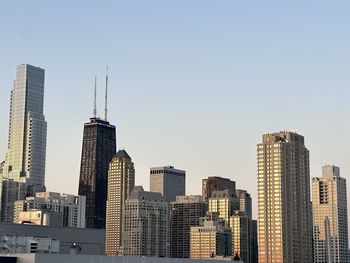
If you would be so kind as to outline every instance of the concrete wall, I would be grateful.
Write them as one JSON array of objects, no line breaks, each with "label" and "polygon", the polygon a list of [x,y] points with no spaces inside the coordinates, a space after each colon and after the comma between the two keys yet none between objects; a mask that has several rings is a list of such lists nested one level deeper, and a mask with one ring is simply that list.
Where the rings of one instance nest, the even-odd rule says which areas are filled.
[{"label": "concrete wall", "polygon": [[[80,263],[225,263],[230,261],[222,260],[202,260],[180,259],[166,258],[144,257],[127,257],[115,256],[115,257],[84,255],[65,255],[35,254],[35,258],[29,256],[34,256],[34,254],[30,255],[18,255],[18,263]],[[240,263],[242,261],[232,261],[232,262],[236,263]]]},{"label": "concrete wall", "polygon": [[70,254],[70,247],[72,244],[74,242],[81,247],[81,254],[92,255],[104,255],[105,245],[105,231],[100,229],[72,228],[64,228],[43,226],[33,225],[27,225],[4,223],[0,223],[0,232],[11,235],[18,235],[40,237],[48,237],[54,239],[60,240],[60,254]]}]

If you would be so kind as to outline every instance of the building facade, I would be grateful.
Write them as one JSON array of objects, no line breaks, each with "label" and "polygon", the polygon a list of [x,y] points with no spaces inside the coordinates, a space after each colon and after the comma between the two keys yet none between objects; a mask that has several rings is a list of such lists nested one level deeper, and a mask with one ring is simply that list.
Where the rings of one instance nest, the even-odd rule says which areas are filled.
[{"label": "building facade", "polygon": [[229,189],[219,191],[213,191],[211,196],[209,199],[209,213],[216,214],[218,218],[222,219],[225,226],[231,228],[232,238],[231,237],[232,242],[231,246],[232,256],[240,258],[244,263],[252,263],[251,259],[254,247],[252,245],[252,230],[251,203],[252,201],[249,193],[244,190],[236,190],[235,192]]},{"label": "building facade", "polygon": [[[31,253],[54,254],[59,254],[60,241],[55,239],[42,237],[26,236],[12,235],[13,236],[5,235],[1,235],[2,241],[0,248],[0,254],[24,254]],[[8,261],[1,261],[1,258],[0,262],[6,262]]]},{"label": "building facade", "polygon": [[28,197],[24,200],[19,200],[15,202],[14,217],[14,223],[21,224],[25,223],[43,225],[76,228],[85,228],[85,214],[86,200],[85,196],[77,196],[52,192],[38,192],[33,197]]},{"label": "building facade", "polygon": [[314,263],[332,262],[337,263],[349,262],[350,258],[348,256],[348,233],[347,202],[346,179],[341,177],[339,167],[328,165],[322,168],[322,177],[317,177],[312,179],[312,200],[313,214],[314,236]]},{"label": "building facade", "polygon": [[171,255],[172,258],[190,258],[190,231],[192,226],[200,226],[200,218],[205,216],[208,210],[208,204],[202,200],[202,196],[195,196],[191,195],[189,196],[177,196],[175,202],[170,203],[170,213],[171,235],[170,237]]},{"label": "building facade", "polygon": [[223,226],[221,221],[205,219],[202,226],[191,227],[190,236],[190,259],[214,259],[219,256],[231,258],[232,252],[232,245],[231,229]]},{"label": "building facade", "polygon": [[225,189],[227,190],[218,191],[214,191],[209,199],[209,213],[213,213],[212,214],[216,213],[220,219],[224,220],[224,222],[226,227],[230,227],[230,218],[235,213],[233,212],[238,210],[239,208],[239,201],[237,197],[235,192],[229,189]]},{"label": "building facade", "polygon": [[134,187],[135,181],[135,173],[134,164],[131,158],[125,150],[119,150],[115,156],[112,159],[109,165],[108,180],[107,210],[106,221],[106,255],[111,256],[120,254],[120,248],[122,244],[122,216],[123,218],[122,208]]},{"label": "building facade", "polygon": [[106,221],[106,207],[107,195],[108,173],[109,163],[115,154],[116,152],[116,127],[105,120],[104,120],[95,117],[90,119],[90,122],[84,124],[84,128],[81,160],[79,186],[78,194],[86,197],[86,227],[104,229]]},{"label": "building facade", "polygon": [[249,193],[245,190],[237,189],[236,191],[236,195],[239,201],[239,206],[238,210],[245,215],[250,218],[252,218],[252,199]]},{"label": "building facade", "polygon": [[164,257],[169,257],[169,211],[168,204],[160,193],[144,191],[141,186],[135,186],[128,199],[126,200],[123,211],[123,218],[122,229],[123,233],[122,238],[122,255],[127,256]]},{"label": "building facade", "polygon": [[166,166],[162,167],[155,167],[150,169],[150,192],[158,192],[162,194],[166,202],[172,202],[176,201],[176,196],[185,195],[186,172],[182,170],[176,169],[172,166]]},{"label": "building facade", "polygon": [[46,146],[47,124],[43,113],[44,103],[44,87],[45,71],[41,68],[26,64],[17,65],[16,79],[11,92],[9,126],[8,143],[8,147],[4,162],[0,171],[3,183],[2,196],[2,221],[8,222],[12,222],[13,218],[13,205],[14,201],[24,198],[31,189],[37,185],[44,186],[45,180]]},{"label": "building facade", "polygon": [[231,180],[227,178],[217,177],[208,177],[207,179],[203,179],[202,182],[202,195],[205,201],[209,202],[208,201],[214,191],[220,191],[228,189],[232,190],[234,192],[236,189],[236,185],[235,181],[231,181]]},{"label": "building facade", "polygon": [[252,263],[251,259],[253,251],[252,242],[252,219],[246,215],[242,212],[236,211],[230,218],[230,226],[232,234],[232,256],[238,256],[243,262],[248,263]]},{"label": "building facade", "polygon": [[258,263],[258,235],[257,220],[252,220],[251,229],[251,252],[250,259],[251,263]]},{"label": "building facade", "polygon": [[277,262],[284,263],[302,262],[309,263],[313,262],[312,219],[310,191],[309,152],[304,143],[304,137],[293,132],[282,131],[280,132],[263,135],[262,142],[257,145],[258,190],[258,230],[259,262],[263,263]]}]

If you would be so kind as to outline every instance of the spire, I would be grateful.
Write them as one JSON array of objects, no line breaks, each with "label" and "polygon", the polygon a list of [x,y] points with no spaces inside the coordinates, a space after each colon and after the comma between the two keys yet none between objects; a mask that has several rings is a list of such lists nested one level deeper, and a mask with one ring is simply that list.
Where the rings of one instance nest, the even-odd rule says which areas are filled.
[{"label": "spire", "polygon": [[95,75],[95,79],[94,92],[94,104],[93,113],[93,117],[95,118],[97,117],[97,113],[96,100],[97,94],[96,89],[97,83],[96,85],[97,81],[97,77]]},{"label": "spire", "polygon": [[108,84],[108,66],[107,64],[106,71],[106,81],[105,86],[106,84],[105,91],[105,103],[104,116],[105,114],[104,118],[106,122],[107,120],[107,100]]}]

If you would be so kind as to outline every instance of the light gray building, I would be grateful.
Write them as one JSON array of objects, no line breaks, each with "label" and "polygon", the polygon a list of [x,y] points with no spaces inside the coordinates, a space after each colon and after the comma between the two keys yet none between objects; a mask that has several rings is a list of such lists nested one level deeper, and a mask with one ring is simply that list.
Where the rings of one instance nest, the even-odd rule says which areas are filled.
[{"label": "light gray building", "polygon": [[26,196],[28,191],[33,191],[33,187],[44,185],[45,181],[46,140],[47,126],[43,112],[44,104],[44,69],[26,64],[22,64],[17,66],[16,80],[14,81],[13,88],[11,92],[9,126],[8,143],[8,147],[4,163],[0,172],[4,186],[2,197],[2,221],[12,222],[13,212],[13,202]]},{"label": "light gray building", "polygon": [[[76,228],[85,228],[85,220],[86,200],[85,196],[78,196],[66,194],[62,194],[53,192],[38,192],[34,196],[28,197],[24,200],[19,200],[15,202],[14,215],[14,223],[20,224],[25,223],[53,226],[69,227]],[[40,214],[46,215],[47,220],[44,219]]]},{"label": "light gray building", "polygon": [[314,256],[314,263],[332,262],[337,263],[349,262],[348,253],[348,228],[347,205],[346,182],[345,178],[340,177],[340,168],[332,165],[327,165],[322,168],[322,177],[317,177],[312,179],[312,195],[313,217]]},{"label": "light gray building", "polygon": [[169,227],[168,204],[160,193],[151,192],[147,192],[143,190],[142,186],[135,186],[128,199],[126,200],[123,211],[123,221],[122,228],[123,232],[122,239],[122,253],[126,256],[137,256],[160,257],[169,257]]},{"label": "light gray building", "polygon": [[172,202],[176,201],[176,196],[185,195],[185,190],[186,172],[182,170],[176,169],[172,166],[166,166],[162,167],[155,167],[150,169],[150,192],[158,192],[162,194],[166,202]]},{"label": "light gray building", "polygon": [[7,236],[19,236],[26,237],[45,238],[49,238],[59,241],[59,254],[70,254],[73,246],[75,247],[76,253],[79,253],[83,255],[104,255],[105,249],[105,231],[100,229],[76,228],[71,228],[53,227],[34,225],[19,224],[7,223],[0,223],[0,236],[4,235]]}]

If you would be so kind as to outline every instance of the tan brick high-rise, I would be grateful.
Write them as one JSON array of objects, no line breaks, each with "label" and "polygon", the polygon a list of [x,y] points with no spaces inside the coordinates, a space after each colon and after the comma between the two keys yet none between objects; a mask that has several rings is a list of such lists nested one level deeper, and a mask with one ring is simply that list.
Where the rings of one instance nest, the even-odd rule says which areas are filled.
[{"label": "tan brick high-rise", "polygon": [[258,227],[259,263],[313,263],[312,221],[312,215],[310,197],[309,151],[304,144],[304,137],[296,133],[284,131],[263,135],[262,143],[257,145],[258,191]]},{"label": "tan brick high-rise", "polygon": [[119,150],[109,164],[108,181],[107,207],[106,222],[106,255],[111,256],[120,254],[120,248],[122,244],[122,230],[123,206],[134,187],[135,181],[135,174],[134,165],[130,157],[125,150]]},{"label": "tan brick high-rise", "polygon": [[340,177],[340,168],[332,165],[327,165],[322,168],[322,177],[317,177],[312,179],[312,199],[313,213],[314,235],[314,263],[322,263],[326,262],[335,263],[342,263],[349,262],[350,258],[348,258],[348,230],[346,180],[345,178]]}]

